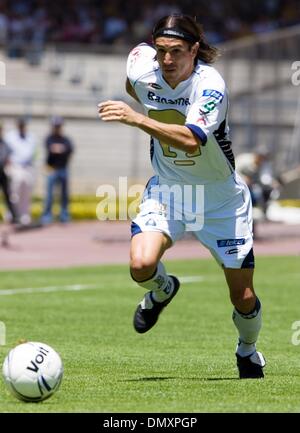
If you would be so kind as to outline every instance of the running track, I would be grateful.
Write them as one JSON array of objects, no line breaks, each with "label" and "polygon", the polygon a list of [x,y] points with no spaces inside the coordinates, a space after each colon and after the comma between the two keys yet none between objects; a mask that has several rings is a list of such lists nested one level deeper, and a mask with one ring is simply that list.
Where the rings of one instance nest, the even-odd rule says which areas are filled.
[{"label": "running track", "polygon": [[[94,221],[92,222],[74,222],[67,224],[55,224],[45,227],[20,232],[16,232],[4,225],[0,225],[0,270],[19,269],[60,268],[65,267],[110,264],[127,264],[129,260],[130,222],[104,222]],[[288,225],[281,223],[265,222],[258,224],[257,229],[258,236],[254,246],[256,256],[263,255],[295,255],[300,257],[300,225]],[[187,259],[211,257],[210,253],[196,240],[189,234],[186,238],[177,242],[165,255],[165,259]]]}]

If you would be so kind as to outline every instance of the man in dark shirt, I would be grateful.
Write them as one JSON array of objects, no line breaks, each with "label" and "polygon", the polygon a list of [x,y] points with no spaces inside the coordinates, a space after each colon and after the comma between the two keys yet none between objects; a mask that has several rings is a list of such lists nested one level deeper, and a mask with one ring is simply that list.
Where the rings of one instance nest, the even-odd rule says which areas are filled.
[{"label": "man in dark shirt", "polygon": [[60,211],[59,218],[61,222],[68,222],[70,219],[69,208],[69,196],[68,181],[69,175],[68,170],[68,166],[73,149],[72,141],[64,135],[62,131],[63,121],[61,117],[55,116],[51,120],[52,129],[50,133],[46,138],[45,142],[46,148],[46,162],[48,170],[47,183],[47,191],[43,214],[41,220],[43,224],[51,223],[53,219],[52,210],[54,189],[56,185],[60,185],[61,194],[61,198],[60,202],[61,206]]}]

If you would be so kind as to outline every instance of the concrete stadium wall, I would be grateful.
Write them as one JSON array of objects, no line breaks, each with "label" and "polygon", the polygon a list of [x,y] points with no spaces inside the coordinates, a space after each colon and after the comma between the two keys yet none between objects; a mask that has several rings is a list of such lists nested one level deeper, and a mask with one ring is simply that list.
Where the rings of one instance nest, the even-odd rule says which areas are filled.
[{"label": "concrete stadium wall", "polygon": [[[123,125],[107,125],[98,120],[75,120],[70,119],[65,122],[64,131],[74,141],[75,151],[70,163],[71,177],[71,192],[75,195],[82,194],[95,195],[97,187],[101,184],[111,184],[118,188],[119,177],[128,176],[129,184],[138,183],[145,183],[152,174],[149,151],[149,139],[146,134],[136,129],[132,129]],[[44,195],[45,163],[45,157],[44,140],[49,131],[49,126],[47,121],[43,119],[34,119],[28,123],[28,129],[35,137],[37,143],[36,174],[36,180],[35,195]],[[14,119],[8,117],[5,122],[5,130],[14,127]]]},{"label": "concrete stadium wall", "polygon": [[[130,98],[126,95],[124,87],[126,71],[126,55],[82,53],[58,53],[52,50],[46,50],[40,66],[32,67],[22,59],[6,59],[3,53],[0,59],[6,63],[6,86],[0,86],[0,114],[4,122],[5,129],[10,129],[16,116],[27,114],[30,119],[29,128],[36,135],[38,146],[36,194],[42,195],[44,188],[44,173],[43,169],[44,151],[43,141],[49,129],[49,117],[55,114],[63,115],[66,120],[65,131],[74,141],[76,148],[71,164],[72,180],[72,194],[94,194],[99,184],[108,183],[117,186],[119,176],[129,176],[129,183],[145,183],[152,173],[149,155],[149,137],[139,130],[118,124],[105,124],[97,118],[97,102],[108,99],[119,99],[129,102]],[[228,84],[230,99],[230,116],[231,136],[235,153],[261,148],[270,150],[273,155],[275,168],[279,172],[288,166],[287,155],[294,127],[297,122],[297,103],[300,98],[300,85],[297,89],[291,85],[291,69],[292,59],[279,59],[275,63],[268,58],[250,62],[244,55],[247,49],[242,47],[240,53],[232,55],[230,51],[225,52],[216,65]]]}]

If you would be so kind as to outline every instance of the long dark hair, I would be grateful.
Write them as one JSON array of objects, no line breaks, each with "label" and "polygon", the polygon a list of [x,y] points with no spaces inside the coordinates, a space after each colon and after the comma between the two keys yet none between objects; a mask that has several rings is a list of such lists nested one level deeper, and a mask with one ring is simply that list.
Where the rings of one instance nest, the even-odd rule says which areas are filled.
[{"label": "long dark hair", "polygon": [[180,14],[171,14],[173,15],[166,16],[160,19],[154,27],[152,34],[153,40],[155,43],[156,38],[162,36],[175,37],[186,40],[191,46],[195,43],[199,41],[199,47],[197,55],[195,59],[195,65],[199,59],[200,60],[209,64],[213,63],[219,55],[219,51],[217,48],[210,45],[206,42],[202,26],[191,16]]}]

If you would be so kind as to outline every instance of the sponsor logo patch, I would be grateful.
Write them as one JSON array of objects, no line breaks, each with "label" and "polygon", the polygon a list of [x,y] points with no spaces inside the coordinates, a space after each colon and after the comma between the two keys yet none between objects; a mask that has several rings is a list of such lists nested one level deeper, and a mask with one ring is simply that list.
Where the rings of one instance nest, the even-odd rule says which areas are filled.
[{"label": "sponsor logo patch", "polygon": [[223,94],[220,92],[216,90],[212,89],[205,89],[203,92],[202,96],[209,96],[219,101],[222,101],[223,97]]},{"label": "sponsor logo patch", "polygon": [[150,101],[154,101],[161,104],[168,104],[173,105],[186,106],[190,105],[190,103],[189,98],[183,98],[183,97],[175,99],[172,99],[156,95],[154,92],[149,91],[147,96]]},{"label": "sponsor logo patch", "polygon": [[245,242],[245,238],[240,238],[236,239],[227,239],[217,240],[217,246],[220,248],[227,247],[231,247],[240,245],[244,245],[246,241]]},{"label": "sponsor logo patch", "polygon": [[202,115],[204,115],[208,114],[213,111],[216,107],[217,106],[215,101],[211,100],[212,101],[207,102],[204,106],[199,109],[199,113]]},{"label": "sponsor logo patch", "polygon": [[227,255],[235,254],[239,252],[241,250],[238,248],[233,248],[228,250],[224,253]]},{"label": "sponsor logo patch", "polygon": [[159,90],[163,89],[162,86],[158,85],[160,84],[154,83],[148,83],[148,87]]}]

